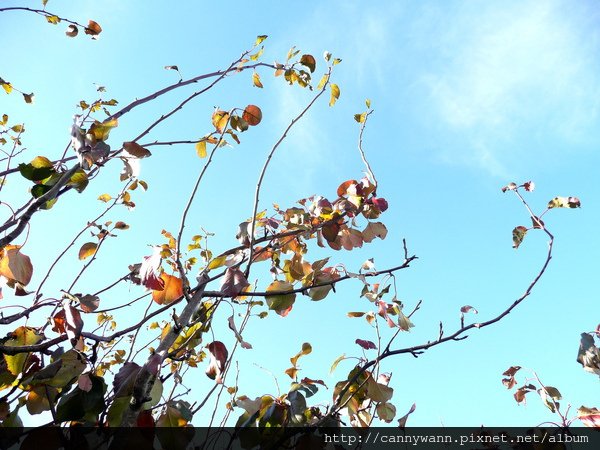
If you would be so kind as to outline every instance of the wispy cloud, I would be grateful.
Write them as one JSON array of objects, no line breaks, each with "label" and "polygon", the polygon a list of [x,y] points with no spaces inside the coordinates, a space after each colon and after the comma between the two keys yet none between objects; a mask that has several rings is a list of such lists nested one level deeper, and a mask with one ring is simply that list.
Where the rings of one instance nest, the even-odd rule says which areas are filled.
[{"label": "wispy cloud", "polygon": [[[597,95],[600,91],[600,83],[596,74],[597,64],[591,65],[599,49],[577,29],[577,20],[558,2],[521,2],[508,5],[503,3],[483,8],[481,3],[473,4],[478,6],[456,11],[444,11],[445,20],[454,24],[439,35],[440,60],[435,69],[424,77],[434,106],[443,124],[452,131],[462,135],[464,144],[456,156],[456,148],[450,149],[458,159],[484,168],[494,174],[503,174],[509,167],[515,151],[510,148],[516,141],[526,136],[528,142],[544,142],[543,136],[575,143],[598,119]],[[528,156],[537,156],[548,149],[532,148]],[[442,159],[450,159],[450,154],[441,154]]]}]

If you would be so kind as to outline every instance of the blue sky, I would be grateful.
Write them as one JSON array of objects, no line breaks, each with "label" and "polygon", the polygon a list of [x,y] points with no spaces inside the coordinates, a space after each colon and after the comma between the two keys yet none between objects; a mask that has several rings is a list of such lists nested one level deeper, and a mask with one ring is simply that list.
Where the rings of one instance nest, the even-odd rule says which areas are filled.
[{"label": "blue sky", "polygon": [[[185,78],[227,66],[261,34],[268,34],[263,61],[283,60],[291,45],[316,56],[320,72],[325,49],[343,59],[333,75],[341,90],[340,100],[332,109],[322,100],[295,129],[274,159],[261,196],[264,208],[273,202],[290,207],[295,200],[315,194],[333,197],[339,182],[361,176],[363,166],[356,148],[358,129],[352,118],[370,97],[374,110],[363,143],[390,209],[381,217],[390,230],[387,239],[350,253],[333,253],[332,260],[356,269],[371,256],[380,270],[402,261],[402,238],[420,259],[397,277],[399,294],[409,310],[422,298],[423,307],[414,317],[415,329],[398,340],[398,345],[414,345],[435,338],[440,319],[448,331],[458,326],[459,308],[467,303],[479,309],[478,321],[495,316],[521,294],[544,261],[546,237],[532,232],[517,252],[511,246],[511,229],[530,223],[526,212],[515,198],[499,191],[508,182],[536,181],[537,189],[527,197],[538,212],[556,195],[580,197],[582,209],[551,211],[545,222],[556,237],[554,260],[534,294],[499,324],[472,334],[466,341],[439,346],[419,358],[401,357],[386,360],[382,370],[393,373],[394,400],[400,416],[416,403],[411,425],[534,425],[554,417],[533,395],[526,406],[518,406],[500,382],[502,372],[513,364],[536,371],[545,384],[557,386],[571,406],[598,406],[598,381],[575,362],[580,332],[593,330],[600,321],[596,261],[600,247],[597,232],[600,215],[597,178],[599,133],[600,54],[599,13],[592,1],[458,2],[307,2],[301,6],[261,1],[236,5],[184,1],[168,8],[159,1],[49,1],[48,10],[83,22],[92,17],[105,29],[96,43],[83,36],[66,39],[62,25],[51,27],[42,18],[15,12],[0,15],[3,45],[8,50],[0,75],[24,91],[35,91],[37,103],[25,106],[17,96],[0,96],[0,110],[26,122],[27,155],[60,155],[68,141],[68,130],[79,99],[94,99],[96,82],[123,105],[178,79],[163,66],[177,64]],[[242,136],[242,145],[222,152],[191,211],[189,237],[201,227],[216,233],[213,252],[233,246],[236,225],[250,216],[253,191],[263,159],[284,128],[310,98],[310,94],[262,72],[263,91],[252,87],[249,72],[230,79],[225,87],[189,106],[147,140],[194,139],[209,131],[212,108],[259,104],[265,117],[261,125]],[[331,388],[351,363],[342,363],[332,377],[328,367],[342,353],[361,355],[353,339],[374,339],[373,332],[362,319],[346,319],[346,312],[373,308],[359,296],[360,284],[345,283],[336,294],[317,304],[300,297],[291,315],[251,322],[244,336],[255,349],[239,352],[240,392],[250,397],[277,392],[269,371],[276,375],[283,391],[289,380],[283,372],[303,342],[311,342],[314,352],[301,360],[302,376],[324,380]],[[162,243],[161,228],[176,232],[183,206],[200,164],[192,146],[156,149],[143,165],[141,177],[151,185],[148,193],[135,195],[136,211],[120,210],[109,219],[126,221],[132,228],[106,245],[104,258],[81,284],[81,290],[104,286],[149,252],[148,244]],[[98,194],[118,192],[118,164],[106,168],[82,195],[73,195],[35,218],[26,249],[41,276],[43,263],[62,249],[91,216],[101,211]],[[184,96],[176,93],[123,118],[110,137],[116,145],[131,138]],[[107,307],[138,294],[140,288],[132,287],[102,301]],[[28,194],[17,182],[1,192],[15,202]],[[81,265],[74,253],[60,271],[70,280]],[[198,368],[193,392],[200,396],[211,383]],[[218,338],[233,343],[224,314]],[[57,279],[47,287],[49,297],[64,287]],[[135,312],[118,320],[135,320]],[[331,390],[318,400],[327,403]]]}]

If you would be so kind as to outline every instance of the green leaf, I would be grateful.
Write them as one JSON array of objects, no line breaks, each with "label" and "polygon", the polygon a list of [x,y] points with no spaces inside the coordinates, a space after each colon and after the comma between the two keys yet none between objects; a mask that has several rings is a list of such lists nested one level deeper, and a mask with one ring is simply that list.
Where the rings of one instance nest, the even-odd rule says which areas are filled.
[{"label": "green leaf", "polygon": [[86,422],[95,423],[98,419],[99,414],[105,409],[104,395],[107,387],[103,379],[99,377],[91,374],[87,375],[91,382],[91,388],[88,392],[77,387],[66,395],[61,397],[56,410],[56,420],[60,422],[75,420],[76,421],[84,419]]},{"label": "green leaf", "polygon": [[275,294],[267,294],[274,291],[282,292],[293,290],[292,284],[288,282],[275,281],[267,287],[267,292],[265,299],[270,309],[275,311],[279,315],[285,317],[291,310],[295,301],[296,293],[288,294],[283,293]]},{"label": "green leaf", "polygon": [[394,405],[386,402],[378,404],[376,409],[378,417],[386,423],[390,423],[394,418],[396,414],[396,409]]},{"label": "green leaf", "polygon": [[393,394],[393,389],[388,386],[382,384],[375,381],[371,376],[367,384],[367,396],[375,402],[379,402],[383,403],[388,402],[392,398]]},{"label": "green leaf", "polygon": [[519,226],[514,228],[512,233],[513,235],[513,248],[517,249],[521,244],[527,232],[527,228],[523,226]]},{"label": "green leaf", "polygon": [[333,83],[330,85],[331,95],[329,105],[330,107],[334,105],[339,98],[340,94],[340,90],[338,85]]},{"label": "green leaf", "polygon": [[84,170],[78,169],[72,176],[66,186],[71,186],[79,193],[83,192],[89,183],[88,177]]},{"label": "green leaf", "polygon": [[34,181],[41,181],[49,177],[53,174],[56,173],[54,169],[53,164],[49,159],[43,156],[38,156],[31,161],[31,162],[27,164],[21,163],[18,167],[20,172],[23,177],[29,180]]},{"label": "green leaf", "polygon": [[370,109],[371,105],[371,101],[370,99],[366,99],[365,102],[367,108]]}]

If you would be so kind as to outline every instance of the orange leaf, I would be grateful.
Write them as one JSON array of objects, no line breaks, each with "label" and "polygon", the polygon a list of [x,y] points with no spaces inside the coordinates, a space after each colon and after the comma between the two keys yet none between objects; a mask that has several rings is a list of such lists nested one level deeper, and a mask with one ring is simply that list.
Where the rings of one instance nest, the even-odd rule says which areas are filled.
[{"label": "orange leaf", "polygon": [[79,252],[79,260],[83,260],[91,256],[95,253],[97,248],[97,244],[92,242],[88,242],[88,243],[83,244]]},{"label": "orange leaf", "polygon": [[248,105],[244,110],[242,117],[250,126],[256,126],[261,122],[262,118],[262,113],[261,109],[257,106],[253,105]]},{"label": "orange leaf", "polygon": [[33,267],[29,257],[20,252],[20,246],[12,245],[4,247],[2,257],[0,260],[0,275],[12,280],[15,280],[23,285],[27,285],[31,279],[33,271]]},{"label": "orange leaf", "polygon": [[181,279],[177,277],[163,273],[162,273],[160,277],[164,281],[164,286],[163,290],[159,291],[154,290],[152,293],[152,297],[155,302],[159,304],[168,304],[180,298],[183,294],[183,284]]},{"label": "orange leaf", "polygon": [[92,20],[89,20],[88,26],[85,28],[84,33],[88,35],[95,36],[99,35],[102,31],[102,29],[100,25],[96,22]]}]

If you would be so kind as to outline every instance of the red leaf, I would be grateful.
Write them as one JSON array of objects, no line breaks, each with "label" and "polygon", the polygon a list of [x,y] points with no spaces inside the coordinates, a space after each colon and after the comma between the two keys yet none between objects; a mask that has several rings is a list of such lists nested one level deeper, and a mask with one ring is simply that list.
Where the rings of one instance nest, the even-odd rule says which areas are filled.
[{"label": "red leaf", "polygon": [[221,285],[221,293],[228,297],[235,297],[239,295],[249,284],[243,272],[238,268],[233,268],[229,267],[226,271]]},{"label": "red leaf", "polygon": [[221,375],[224,370],[228,355],[228,351],[223,343],[219,341],[212,341],[207,347],[210,357],[209,365],[206,370],[206,375],[210,378],[214,380],[219,384],[223,383]]},{"label": "red leaf", "polygon": [[79,311],[70,305],[66,305],[64,308],[65,316],[65,330],[67,335],[73,344],[79,337],[83,328],[83,321],[81,318]]},{"label": "red leaf", "polygon": [[372,349],[376,349],[377,348],[375,344],[371,341],[359,339],[356,339],[355,342],[357,344],[366,350]]},{"label": "red leaf", "polygon": [[160,257],[161,247],[154,247],[153,255],[145,257],[141,264],[139,271],[141,283],[143,285],[147,288],[156,291],[164,290],[164,282],[160,277],[159,270],[162,258]]},{"label": "red leaf", "polygon": [[373,204],[382,212],[386,211],[388,209],[388,205],[387,201],[383,198],[376,198],[374,197],[371,199]]},{"label": "red leaf", "polygon": [[262,111],[258,106],[254,105],[248,105],[243,112],[242,118],[251,126],[256,126],[261,122],[262,118]]}]

